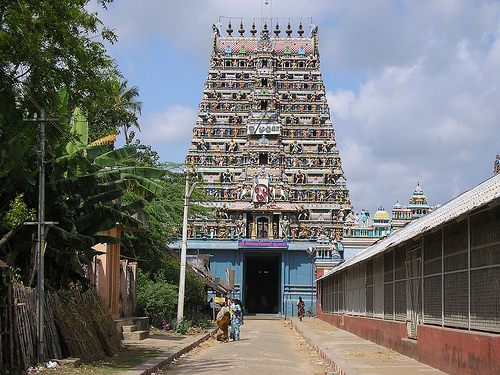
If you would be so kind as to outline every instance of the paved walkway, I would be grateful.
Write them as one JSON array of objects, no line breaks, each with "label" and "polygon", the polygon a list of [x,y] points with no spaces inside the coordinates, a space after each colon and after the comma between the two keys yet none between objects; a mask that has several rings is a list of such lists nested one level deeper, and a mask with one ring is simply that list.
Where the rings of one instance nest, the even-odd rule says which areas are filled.
[{"label": "paved walkway", "polygon": [[300,333],[306,341],[318,351],[322,357],[330,363],[338,375],[398,375],[405,374],[438,375],[446,373],[389,349],[359,337],[349,332],[337,328],[319,319],[313,318],[304,318],[302,322],[294,317],[291,321],[292,327]]},{"label": "paved walkway", "polygon": [[[348,332],[337,328],[325,322],[315,318],[306,318],[301,322],[296,317],[289,321],[290,327],[299,332],[302,336],[326,361],[332,365],[332,374],[341,375],[399,375],[403,374],[440,375],[445,373],[422,363]],[[160,356],[122,374],[123,375],[147,375],[151,374],[200,344],[209,338],[211,333],[194,336],[189,336],[180,338],[163,336],[154,336],[145,340],[138,341],[132,340],[124,340],[123,344],[128,346],[132,345],[158,349],[164,351]],[[272,329],[269,326],[266,332],[258,332],[260,340],[272,342]],[[276,320],[268,324],[277,324],[282,325],[286,322],[282,320]],[[246,330],[251,328],[249,324],[242,327]],[[244,334],[249,335],[250,331]]]},{"label": "paved walkway", "polygon": [[220,343],[212,339],[201,347],[203,348],[192,355],[188,355],[171,367],[161,373],[165,375],[264,375],[307,375],[326,374],[330,372],[325,361],[320,359],[304,341],[298,333],[290,329],[288,322],[284,320],[268,320],[246,319],[244,324],[241,328],[241,341],[230,341],[226,343]]},{"label": "paved walkway", "polygon": [[218,329],[212,329],[210,332],[197,335],[180,337],[161,335],[155,335],[143,340],[122,340],[122,344],[126,346],[140,347],[157,349],[163,351],[161,355],[142,364],[133,369],[121,374],[122,375],[148,375],[153,373],[159,369],[165,366],[183,354],[191,350],[210,337],[210,335],[215,333]]}]

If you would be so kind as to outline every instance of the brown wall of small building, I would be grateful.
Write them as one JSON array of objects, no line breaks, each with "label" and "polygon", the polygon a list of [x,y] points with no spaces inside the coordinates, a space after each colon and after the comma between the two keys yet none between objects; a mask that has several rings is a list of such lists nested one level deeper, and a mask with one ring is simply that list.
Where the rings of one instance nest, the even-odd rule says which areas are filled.
[{"label": "brown wall of small building", "polygon": [[418,340],[407,340],[406,323],[369,318],[323,313],[319,307],[316,317],[337,327],[384,346],[451,374],[458,375],[496,375],[500,374],[500,335],[484,333],[425,325],[418,325]]}]

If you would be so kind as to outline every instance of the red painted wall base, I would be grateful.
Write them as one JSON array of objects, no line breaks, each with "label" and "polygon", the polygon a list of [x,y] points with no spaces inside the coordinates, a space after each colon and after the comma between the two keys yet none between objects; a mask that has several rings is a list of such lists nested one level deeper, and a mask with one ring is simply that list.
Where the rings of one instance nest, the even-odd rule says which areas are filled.
[{"label": "red painted wall base", "polygon": [[425,325],[419,325],[417,329],[418,340],[407,339],[406,323],[371,318],[325,314],[318,309],[316,317],[337,327],[353,333],[359,336],[391,349],[448,373],[458,375],[496,375],[500,374],[500,335]]}]

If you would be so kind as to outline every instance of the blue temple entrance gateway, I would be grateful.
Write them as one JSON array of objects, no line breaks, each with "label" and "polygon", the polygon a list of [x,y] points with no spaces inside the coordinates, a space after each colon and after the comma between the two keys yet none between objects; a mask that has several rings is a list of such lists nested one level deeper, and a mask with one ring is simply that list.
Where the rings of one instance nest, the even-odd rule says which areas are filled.
[{"label": "blue temple entrance gateway", "polygon": [[299,243],[292,242],[288,243],[284,240],[245,240],[233,241],[189,239],[188,244],[188,254],[206,254],[210,256],[210,271],[227,282],[227,270],[234,270],[233,297],[241,299],[248,313],[252,315],[276,315],[289,317],[296,314],[296,303],[300,295],[309,306],[312,296],[315,301],[315,284],[316,272],[315,257],[310,255],[306,249],[316,247],[316,241],[303,241]]},{"label": "blue temple entrance gateway", "polygon": [[234,283],[232,296],[242,300],[249,314],[297,315],[296,303],[300,295],[309,308],[315,298],[314,279],[342,260],[343,224],[352,210],[320,70],[317,27],[313,24],[305,37],[302,23],[298,20],[293,33],[290,21],[286,18],[283,36],[278,23],[271,34],[265,23],[258,31],[254,22],[246,36],[242,21],[236,36],[229,21],[225,34],[220,24],[214,25],[210,63],[186,164],[201,180],[210,201],[197,203],[212,208],[213,217],[197,217],[189,222],[187,248],[188,255],[209,254],[211,272],[222,279]]}]

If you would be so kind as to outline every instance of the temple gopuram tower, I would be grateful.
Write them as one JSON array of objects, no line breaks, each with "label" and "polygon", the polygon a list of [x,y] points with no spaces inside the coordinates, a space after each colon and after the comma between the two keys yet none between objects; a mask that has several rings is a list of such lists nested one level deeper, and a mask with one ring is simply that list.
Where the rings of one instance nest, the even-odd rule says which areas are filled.
[{"label": "temple gopuram tower", "polygon": [[213,46],[210,63],[186,164],[202,178],[206,192],[212,200],[200,203],[214,208],[215,218],[197,218],[189,223],[188,254],[210,254],[210,271],[224,280],[227,275],[234,284],[233,296],[241,299],[249,313],[261,314],[296,315],[296,301],[301,295],[308,307],[315,298],[314,280],[326,268],[330,268],[342,260],[342,242],[344,218],[352,211],[320,69],[317,26],[311,25],[306,33],[301,21],[295,33],[288,22],[283,33],[278,22],[271,32],[265,22],[258,30],[253,22],[248,33],[242,21],[236,31],[230,21],[224,33],[221,24],[213,25]]}]

